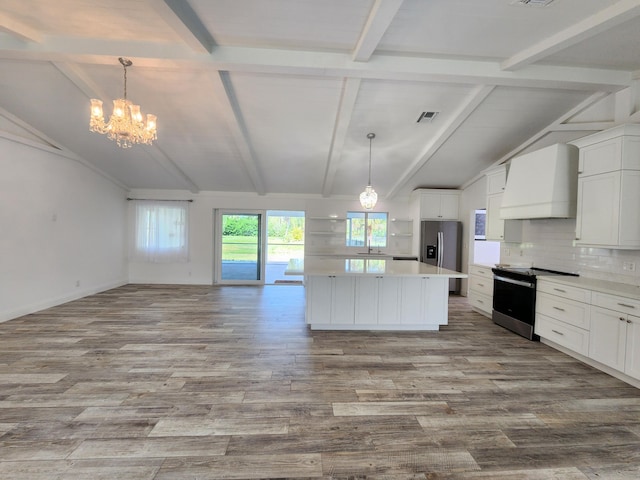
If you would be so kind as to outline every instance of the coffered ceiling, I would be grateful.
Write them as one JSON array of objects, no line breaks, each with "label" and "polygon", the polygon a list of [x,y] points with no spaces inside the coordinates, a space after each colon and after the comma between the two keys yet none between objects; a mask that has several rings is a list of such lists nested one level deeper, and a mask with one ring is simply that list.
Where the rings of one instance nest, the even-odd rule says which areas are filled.
[{"label": "coffered ceiling", "polygon": [[[367,132],[377,133],[372,146],[372,181],[381,198],[407,196],[415,187],[462,187],[491,165],[528,150],[568,141],[622,122],[639,122],[640,28],[640,0],[555,0],[543,7],[510,0],[93,0],[0,0],[0,136],[80,160],[128,188],[306,194],[329,197],[356,196],[366,184],[369,148]],[[120,149],[103,135],[88,132],[89,98],[104,99],[106,116],[111,113],[110,101],[122,96],[123,79],[118,57],[130,58],[134,65],[128,69],[128,97],[158,117],[158,140],[154,145]],[[416,122],[424,111],[439,112],[433,120]]]}]

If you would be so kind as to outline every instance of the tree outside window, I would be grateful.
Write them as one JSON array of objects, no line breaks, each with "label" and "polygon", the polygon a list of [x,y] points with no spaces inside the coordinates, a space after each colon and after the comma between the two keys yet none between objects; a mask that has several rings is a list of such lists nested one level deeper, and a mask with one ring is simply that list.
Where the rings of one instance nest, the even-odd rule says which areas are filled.
[{"label": "tree outside window", "polygon": [[347,212],[346,237],[346,246],[365,246],[375,248],[382,248],[387,246],[387,228],[388,214],[385,212]]}]

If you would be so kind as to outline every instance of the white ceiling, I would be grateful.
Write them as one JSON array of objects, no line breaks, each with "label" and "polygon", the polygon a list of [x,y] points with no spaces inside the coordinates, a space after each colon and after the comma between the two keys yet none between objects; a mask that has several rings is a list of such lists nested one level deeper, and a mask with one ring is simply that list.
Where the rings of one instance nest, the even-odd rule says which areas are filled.
[{"label": "white ceiling", "polygon": [[[640,0],[556,0],[546,7],[523,6],[509,0],[104,0],[1,0],[0,5],[0,136],[55,151],[93,166],[127,188],[308,194],[327,196],[357,196],[366,183],[369,146],[366,134],[375,132],[372,148],[372,182],[381,197],[405,196],[417,187],[462,187],[489,166],[523,152],[558,142],[566,142],[622,122],[640,122]],[[128,72],[128,97],[158,117],[158,140],[154,145],[120,149],[111,140],[88,130],[89,98],[102,98],[108,116],[111,100],[122,96],[123,81],[120,55],[135,62]],[[416,123],[422,111],[441,112],[432,122]]]}]

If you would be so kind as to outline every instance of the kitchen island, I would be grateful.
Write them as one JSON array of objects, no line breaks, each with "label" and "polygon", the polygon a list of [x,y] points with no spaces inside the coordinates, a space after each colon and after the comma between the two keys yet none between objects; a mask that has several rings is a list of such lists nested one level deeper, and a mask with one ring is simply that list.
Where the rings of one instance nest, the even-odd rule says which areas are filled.
[{"label": "kitchen island", "polygon": [[467,278],[466,274],[415,261],[397,260],[372,256],[360,258],[312,257],[291,260],[285,273],[292,275],[304,275],[306,294],[306,320],[312,329],[339,330],[421,330],[436,331],[448,322],[449,278]]}]

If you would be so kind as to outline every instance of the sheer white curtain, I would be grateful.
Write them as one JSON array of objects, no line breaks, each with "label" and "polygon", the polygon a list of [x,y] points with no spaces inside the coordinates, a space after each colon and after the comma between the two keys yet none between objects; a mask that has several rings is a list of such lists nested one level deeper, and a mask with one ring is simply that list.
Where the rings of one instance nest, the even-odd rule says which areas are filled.
[{"label": "sheer white curtain", "polygon": [[188,262],[188,217],[189,203],[185,201],[171,201],[135,200],[135,224],[134,257],[138,261],[157,262]]}]

